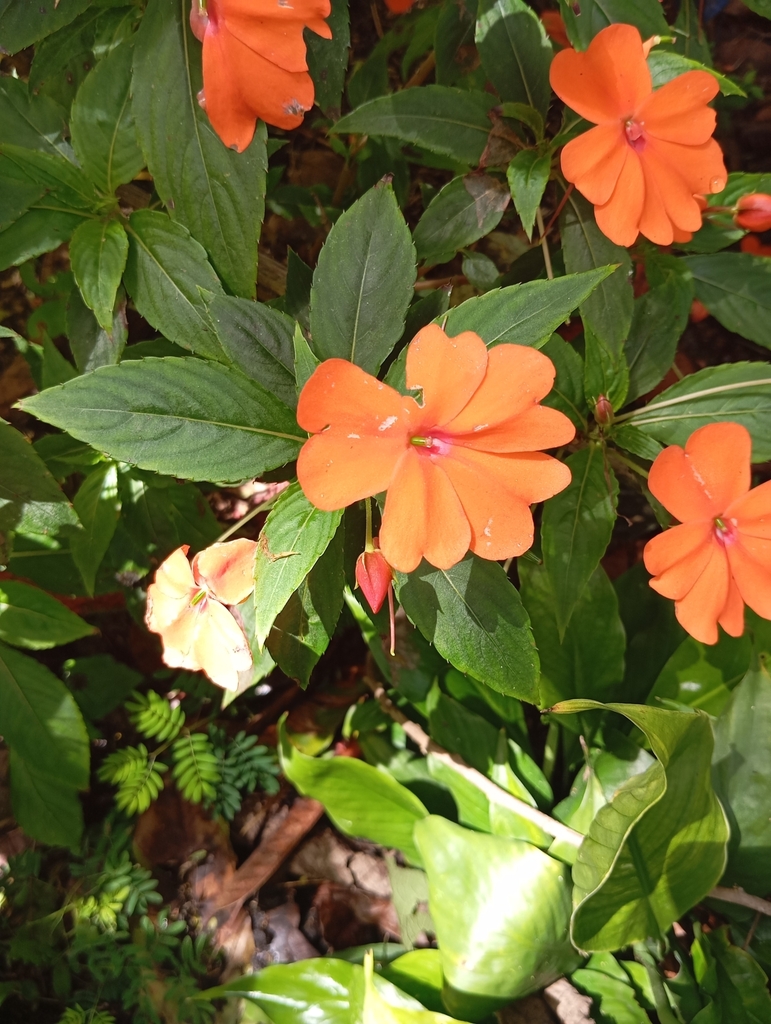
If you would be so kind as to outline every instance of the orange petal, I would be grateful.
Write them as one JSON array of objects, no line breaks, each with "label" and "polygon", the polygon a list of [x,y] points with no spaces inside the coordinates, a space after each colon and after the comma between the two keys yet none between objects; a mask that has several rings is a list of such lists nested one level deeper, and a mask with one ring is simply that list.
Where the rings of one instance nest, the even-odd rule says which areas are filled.
[{"label": "orange petal", "polygon": [[717,624],[729,597],[730,572],[725,550],[721,544],[715,542],[710,547],[710,557],[703,571],[687,594],[680,600],[675,602],[675,613],[680,624],[696,639],[703,643],[710,644],[716,643],[718,638]]},{"label": "orange petal", "polygon": [[618,23],[609,26],[598,33],[583,54],[569,48],[557,53],[550,67],[550,82],[555,93],[570,107],[589,121],[599,123],[628,118],[651,92],[651,79],[643,51],[642,41],[639,31],[633,26]]},{"label": "orange petal", "polygon": [[644,125],[645,134],[684,145],[697,145],[706,142],[714,132],[716,121],[716,113],[706,105],[718,94],[719,86],[714,76],[704,71],[690,71],[676,77],[648,96],[635,113],[638,121]]},{"label": "orange petal", "polygon": [[691,233],[683,232],[676,228],[667,213],[664,199],[661,193],[658,180],[653,170],[653,166],[650,162],[643,159],[641,163],[645,184],[645,195],[639,223],[639,229],[641,234],[658,245],[670,245],[675,239],[675,231],[691,237]]},{"label": "orange petal", "polygon": [[163,646],[163,662],[170,667],[182,668],[192,671],[198,671],[200,667],[193,650],[196,635],[203,609],[201,604],[191,608],[189,602],[179,616],[161,631],[161,635]]},{"label": "orange petal", "polygon": [[695,146],[683,145],[650,137],[647,141],[647,148],[654,149],[659,158],[673,167],[686,183],[691,193],[695,195],[715,193],[722,191],[728,179],[722,151],[715,139],[710,139],[701,145]]},{"label": "orange petal", "polygon": [[206,586],[216,600],[227,605],[236,605],[242,602],[254,589],[254,561],[257,543],[247,539],[239,539],[234,541],[214,544],[194,556],[192,568],[196,579]]},{"label": "orange petal", "polygon": [[593,204],[603,204],[610,199],[624,164],[628,145],[621,120],[612,123],[600,125],[570,141],[563,149],[561,155],[561,168],[567,180],[575,184],[581,193]]},{"label": "orange petal", "polygon": [[162,593],[173,598],[185,598],[197,587],[187,556],[189,545],[182,545],[165,559],[156,572],[154,586]]},{"label": "orange petal", "polygon": [[208,0],[207,9],[214,7],[219,17],[227,19],[232,14],[270,19],[285,25],[298,20],[305,23],[328,17],[331,12],[330,0],[294,0],[290,3],[285,0]]},{"label": "orange petal", "polygon": [[694,232],[700,229],[702,222],[702,212],[696,200],[692,189],[677,167],[664,158],[658,151],[652,140],[639,155],[647,184],[655,182],[655,186],[668,218],[672,223],[682,230]]},{"label": "orange petal", "polygon": [[220,32],[224,28],[236,39],[253,52],[288,72],[298,72],[307,70],[306,45],[303,37],[304,27],[303,22],[295,19],[278,23],[275,19],[257,17],[252,14],[235,13],[228,13],[224,26],[220,25]]},{"label": "orange petal", "polygon": [[460,502],[447,476],[430,456],[413,448],[404,453],[395,472],[393,482],[388,491],[379,538],[382,552],[387,562],[400,572],[412,572],[424,557],[438,569],[448,569],[462,559],[468,550],[471,539],[471,529]]},{"label": "orange petal", "polygon": [[[710,520],[700,522],[691,522],[668,529],[652,538],[645,546],[643,557],[645,566],[649,573],[657,577],[676,566],[699,549],[711,542],[714,527]],[[672,581],[673,592],[665,596],[675,596],[675,590],[680,597],[692,584],[693,580],[686,586],[681,586],[673,576]],[[687,566],[682,571],[687,576]]]},{"label": "orange petal", "polygon": [[730,519],[734,518],[738,520],[740,530],[754,536],[766,537],[771,535],[771,481],[768,481],[751,490],[730,504],[725,510],[726,517]]},{"label": "orange petal", "polygon": [[765,618],[771,618],[771,570],[767,563],[763,564],[754,557],[752,552],[744,543],[742,537],[726,546],[731,572],[744,602],[758,614]]},{"label": "orange petal", "polygon": [[463,447],[491,452],[535,452],[564,445],[572,441],[575,436],[575,427],[565,414],[546,406],[534,405],[517,415],[499,424],[472,432],[453,436],[453,443]]},{"label": "orange petal", "polygon": [[354,429],[361,435],[381,436],[392,429],[405,414],[407,403],[398,392],[347,360],[332,358],[320,363],[303,388],[298,401],[297,418],[299,425],[308,432],[319,433],[331,424],[338,427]]},{"label": "orange petal", "polygon": [[298,480],[308,500],[322,510],[333,511],[385,490],[389,487],[398,462],[409,443],[406,437],[360,436],[354,432],[346,433],[335,427],[313,437],[302,447],[297,465]]},{"label": "orange petal", "polygon": [[720,626],[731,636],[737,637],[742,635],[744,631],[744,604],[739,590],[734,579],[730,578],[728,596],[718,621]]},{"label": "orange petal", "polygon": [[224,606],[213,600],[208,600],[206,609],[201,615],[193,647],[193,654],[200,667],[215,684],[226,689],[235,691],[238,686],[238,674],[249,669],[252,664],[252,656],[245,635],[233,616]]},{"label": "orange petal", "polygon": [[406,365],[406,383],[408,389],[423,389],[421,421],[431,426],[444,425],[461,411],[484,379],[488,361],[488,352],[484,341],[475,333],[467,331],[451,339],[437,324],[429,324],[418,333],[408,347]]},{"label": "orange petal", "polygon": [[595,206],[595,216],[599,229],[615,243],[622,246],[629,246],[635,243],[639,230],[639,223],[644,203],[645,189],[643,174],[638,155],[631,146],[627,146],[625,162],[612,195],[606,204]]},{"label": "orange petal", "polygon": [[678,560],[664,567],[649,583],[652,588],[663,596],[676,600],[681,600],[688,594],[704,570],[711,556],[713,538],[710,536],[705,542],[689,551]]},{"label": "orange petal", "polygon": [[478,489],[483,491],[486,481],[510,494],[514,500],[521,501],[528,505],[548,499],[567,487],[571,479],[570,469],[563,463],[539,451],[520,453],[492,453],[470,449],[466,447],[452,446],[450,453],[442,460],[452,480],[451,463],[460,462],[469,467],[477,474]]}]

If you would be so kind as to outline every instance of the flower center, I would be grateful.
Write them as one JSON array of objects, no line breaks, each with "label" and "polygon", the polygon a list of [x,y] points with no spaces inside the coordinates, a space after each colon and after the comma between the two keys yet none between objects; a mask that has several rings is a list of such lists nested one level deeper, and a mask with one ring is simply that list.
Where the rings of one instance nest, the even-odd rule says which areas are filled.
[{"label": "flower center", "polygon": [[645,145],[644,128],[644,124],[637,121],[632,117],[625,120],[624,125],[625,134],[630,145],[638,152],[643,149]]},{"label": "flower center", "polygon": [[451,446],[449,442],[441,438],[432,436],[415,436],[410,438],[410,442],[413,446],[417,447],[419,451],[423,451],[427,454],[436,455],[445,455],[449,453]]},{"label": "flower center", "polygon": [[207,593],[206,589],[202,589],[195,594],[191,601],[191,607],[195,607],[205,600]]},{"label": "flower center", "polygon": [[727,521],[720,517],[714,518],[714,533],[717,540],[724,544],[732,543],[736,535],[736,520],[730,520]]}]

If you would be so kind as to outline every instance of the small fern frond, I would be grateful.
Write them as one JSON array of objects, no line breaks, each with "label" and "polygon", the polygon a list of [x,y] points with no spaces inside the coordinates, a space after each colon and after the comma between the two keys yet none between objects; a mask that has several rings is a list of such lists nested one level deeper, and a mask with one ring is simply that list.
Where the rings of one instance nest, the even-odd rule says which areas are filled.
[{"label": "small fern frond", "polygon": [[96,1010],[84,1010],[78,1003],[73,1007],[67,1008],[59,1020],[58,1024],[115,1024],[115,1017],[108,1012]]},{"label": "small fern frond", "polygon": [[131,701],[127,701],[126,706],[134,726],[147,738],[155,738],[162,742],[175,739],[179,734],[185,722],[185,714],[181,707],[172,708],[169,701],[150,689],[145,695],[134,690]]},{"label": "small fern frond", "polygon": [[167,766],[150,758],[145,745],[141,744],[137,747],[126,747],[108,756],[98,772],[99,779],[117,785],[116,806],[130,814],[143,813],[158,796],[164,786],[160,773],[167,771]]},{"label": "small fern frond", "polygon": [[203,733],[193,733],[182,736],[176,740],[172,748],[174,762],[173,775],[183,798],[198,804],[205,798],[210,801],[215,801],[217,794],[217,789],[221,776],[218,760],[208,736]]}]

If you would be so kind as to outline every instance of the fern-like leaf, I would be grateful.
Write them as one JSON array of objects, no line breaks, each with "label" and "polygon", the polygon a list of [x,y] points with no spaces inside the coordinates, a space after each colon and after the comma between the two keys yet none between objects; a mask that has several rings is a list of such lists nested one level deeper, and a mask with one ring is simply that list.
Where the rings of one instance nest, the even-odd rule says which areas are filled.
[{"label": "fern-like leaf", "polygon": [[272,794],[279,790],[277,777],[280,772],[275,754],[266,747],[257,744],[257,738],[242,731],[228,742],[222,730],[211,729],[210,733],[220,764],[221,779],[214,810],[230,821],[240,809],[243,795],[253,792],[258,786],[267,793]]},{"label": "fern-like leaf", "polygon": [[181,707],[172,708],[168,700],[151,690],[144,694],[134,691],[131,700],[126,703],[132,722],[146,738],[155,738],[162,742],[175,739],[179,734],[185,722],[185,714]]},{"label": "fern-like leaf", "polygon": [[210,801],[215,801],[217,794],[217,787],[221,778],[218,760],[208,736],[203,733],[190,733],[182,736],[176,740],[172,748],[174,762],[173,775],[183,798],[198,804],[205,798]]},{"label": "fern-like leaf", "polygon": [[143,813],[157,797],[164,785],[160,773],[167,771],[167,766],[149,758],[146,747],[141,743],[138,747],[127,747],[115,752],[107,757],[98,772],[99,779],[117,785],[116,803],[118,807],[130,814]]},{"label": "fern-like leaf", "polygon": [[96,1010],[84,1010],[78,1003],[73,1007],[67,1008],[59,1020],[58,1024],[115,1024],[115,1017],[108,1012]]}]

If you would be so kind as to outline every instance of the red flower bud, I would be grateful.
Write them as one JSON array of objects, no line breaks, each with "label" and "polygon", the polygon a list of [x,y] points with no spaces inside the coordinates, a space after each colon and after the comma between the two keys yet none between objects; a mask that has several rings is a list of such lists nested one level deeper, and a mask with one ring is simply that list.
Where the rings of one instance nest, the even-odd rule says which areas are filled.
[{"label": "red flower bud", "polygon": [[697,323],[704,321],[710,315],[709,311],[700,300],[694,299],[692,302],[690,312],[690,322]]},{"label": "red flower bud", "polygon": [[377,613],[382,606],[392,581],[392,569],[378,548],[377,549],[373,551],[364,551],[358,558],[355,572],[356,580],[373,612]]},{"label": "red flower bud", "polygon": [[601,394],[596,401],[594,413],[595,419],[600,426],[609,426],[613,421],[613,408],[608,398]]},{"label": "red flower bud", "polygon": [[734,218],[737,226],[749,231],[761,233],[771,229],[771,195],[760,193],[753,193],[741,197],[738,201]]}]

